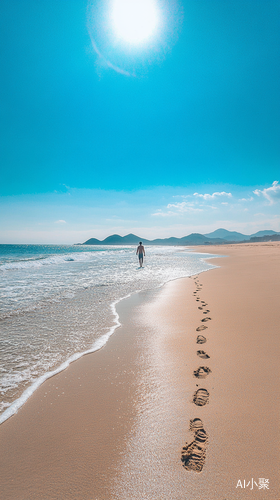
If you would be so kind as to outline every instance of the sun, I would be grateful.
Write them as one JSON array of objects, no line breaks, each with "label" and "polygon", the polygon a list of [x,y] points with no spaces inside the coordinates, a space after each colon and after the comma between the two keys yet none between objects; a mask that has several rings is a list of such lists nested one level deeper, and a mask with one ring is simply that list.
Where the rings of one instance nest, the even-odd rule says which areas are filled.
[{"label": "sun", "polygon": [[111,15],[115,35],[122,40],[131,44],[140,44],[147,41],[151,36],[155,35],[159,22],[159,14],[155,0],[113,0]]}]

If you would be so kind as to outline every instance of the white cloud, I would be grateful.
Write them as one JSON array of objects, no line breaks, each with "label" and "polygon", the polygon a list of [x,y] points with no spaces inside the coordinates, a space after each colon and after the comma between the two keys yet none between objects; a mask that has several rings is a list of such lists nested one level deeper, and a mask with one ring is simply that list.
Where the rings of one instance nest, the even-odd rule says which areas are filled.
[{"label": "white cloud", "polygon": [[159,211],[150,215],[154,216],[165,217],[174,216],[178,214],[176,213],[171,211],[165,212],[161,211],[163,210],[157,210]]},{"label": "white cloud", "polygon": [[217,210],[219,208],[217,206],[211,205],[199,205],[204,207],[204,212],[206,207],[206,210],[208,208],[213,210]]},{"label": "white cloud", "polygon": [[66,221],[64,220],[58,220],[54,222],[57,224],[66,224]]},{"label": "white cloud", "polygon": [[252,201],[255,199],[251,196],[250,198],[244,198],[238,200],[240,201]]},{"label": "white cloud", "polygon": [[268,200],[271,205],[276,202],[280,200],[280,186],[278,181],[274,181],[271,187],[267,188],[265,188],[262,190],[257,189],[252,192],[258,196],[263,196]]},{"label": "white cloud", "polygon": [[168,204],[166,208],[169,209],[165,212],[160,209],[156,212],[151,215],[153,216],[168,217],[181,215],[186,213],[203,212],[203,209],[194,207],[194,203],[186,202],[179,202],[175,203],[172,203]]},{"label": "white cloud", "polygon": [[227,197],[231,198],[233,194],[222,191],[224,192],[215,192],[212,194],[204,194],[194,193],[194,196],[202,198],[205,200],[216,199],[214,198],[221,197]]},{"label": "white cloud", "polygon": [[191,198],[192,195],[174,195],[171,197],[176,198],[181,198],[186,199],[187,198]]},{"label": "white cloud", "polygon": [[175,208],[179,213],[194,212],[202,212],[203,210],[204,209],[194,208],[194,203],[180,202],[182,203],[177,202],[179,203],[169,204],[168,203],[167,208]]}]

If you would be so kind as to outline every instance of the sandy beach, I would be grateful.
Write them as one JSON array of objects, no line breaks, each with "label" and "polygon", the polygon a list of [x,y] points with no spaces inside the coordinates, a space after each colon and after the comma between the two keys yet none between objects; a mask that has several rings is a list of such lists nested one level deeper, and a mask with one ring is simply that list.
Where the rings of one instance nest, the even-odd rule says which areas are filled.
[{"label": "sandy beach", "polygon": [[73,363],[64,371],[45,382],[16,414],[0,426],[0,461],[1,499],[6,500],[214,500],[264,499],[279,500],[279,398],[280,244],[275,242],[204,247],[195,247],[195,251],[221,255],[210,262],[219,267],[193,277],[175,280],[156,290],[135,294],[119,303],[117,308],[121,324],[104,348]]}]

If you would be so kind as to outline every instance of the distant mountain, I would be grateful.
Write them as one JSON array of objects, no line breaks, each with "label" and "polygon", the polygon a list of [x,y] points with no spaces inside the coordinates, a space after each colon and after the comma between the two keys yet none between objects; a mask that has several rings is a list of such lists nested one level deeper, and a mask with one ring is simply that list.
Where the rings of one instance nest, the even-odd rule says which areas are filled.
[{"label": "distant mountain", "polygon": [[137,236],[133,234],[129,234],[123,237],[117,234],[115,234],[108,237],[103,240],[99,240],[94,238],[92,238],[83,243],[83,245],[134,245],[138,244],[141,240],[144,244],[148,244],[149,240],[142,239]]},{"label": "distant mountain", "polygon": [[194,245],[213,244],[222,244],[226,242],[222,239],[218,237],[210,238],[204,235],[197,233],[193,233],[189,235],[180,239],[181,243],[181,244],[188,245]]},{"label": "distant mountain", "polygon": [[240,241],[249,240],[250,238],[251,237],[238,232],[230,231],[221,228],[216,230],[211,233],[205,234],[204,236],[211,238],[220,238],[227,241]]},{"label": "distant mountain", "polygon": [[198,233],[194,233],[189,235],[182,238],[170,237],[171,238],[162,239],[148,240],[140,237],[133,234],[129,234],[123,237],[119,235],[115,234],[108,237],[101,241],[95,238],[92,238],[83,243],[83,245],[138,245],[141,240],[144,245],[178,245],[182,246],[191,245],[216,244],[221,244],[225,242],[225,241],[219,238],[208,238]]},{"label": "distant mountain", "polygon": [[92,238],[81,244],[83,245],[138,245],[141,240],[144,245],[162,245],[181,246],[200,245],[225,244],[229,242],[236,243],[244,241],[278,241],[280,237],[280,233],[270,230],[263,230],[251,235],[245,235],[241,233],[227,230],[220,228],[213,232],[203,235],[199,233],[193,233],[187,236],[181,238],[171,237],[170,238],[149,240],[133,234],[129,234],[125,236],[121,236],[117,234],[109,236],[103,240],[99,240],[95,238]]},{"label": "distant mountain", "polygon": [[96,239],[97,238],[92,238],[90,239],[84,243],[78,243],[78,245],[99,245],[101,244],[100,240]]},{"label": "distant mountain", "polygon": [[107,245],[120,245],[118,244],[125,245],[138,244],[140,240],[139,241],[139,237],[133,234],[129,234],[123,237],[119,235],[115,234],[104,239],[102,243],[102,244]]},{"label": "distant mountain", "polygon": [[280,234],[278,233],[276,233],[271,235],[267,235],[256,237],[251,237],[249,241],[252,242],[261,242],[276,241],[280,241]]},{"label": "distant mountain", "polygon": [[264,230],[262,231],[258,231],[258,232],[251,235],[250,234],[250,238],[255,237],[260,237],[272,235],[278,235],[280,234],[272,230]]},{"label": "distant mountain", "polygon": [[203,235],[209,238],[220,238],[226,241],[235,242],[248,241],[253,237],[260,237],[279,234],[272,230],[267,230],[259,231],[256,233],[249,235],[245,235],[241,233],[232,231],[229,231],[225,229],[220,228],[210,233]]}]

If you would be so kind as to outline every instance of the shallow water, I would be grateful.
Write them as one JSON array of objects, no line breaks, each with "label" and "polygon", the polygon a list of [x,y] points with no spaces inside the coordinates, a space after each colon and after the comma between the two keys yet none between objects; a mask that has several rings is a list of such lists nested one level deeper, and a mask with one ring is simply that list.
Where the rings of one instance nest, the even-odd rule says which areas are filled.
[{"label": "shallow water", "polygon": [[94,351],[102,347],[119,324],[115,306],[118,301],[136,291],[157,288],[167,281],[195,274],[215,267],[204,260],[210,255],[194,253],[183,247],[147,247],[144,267],[140,270],[133,246],[98,246],[0,245],[0,318],[1,332],[0,349],[1,355],[0,412],[0,423],[14,413],[17,409],[45,379],[64,368],[72,361],[87,352]]}]

